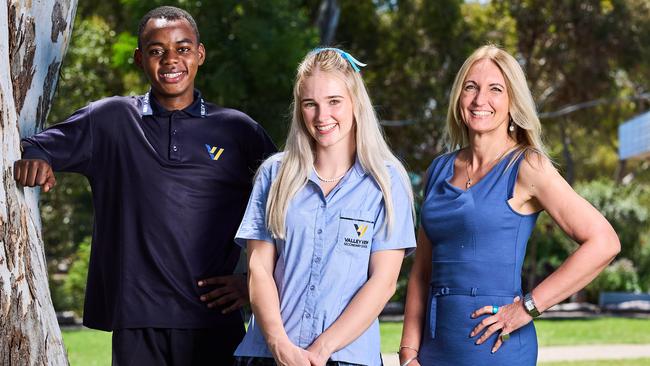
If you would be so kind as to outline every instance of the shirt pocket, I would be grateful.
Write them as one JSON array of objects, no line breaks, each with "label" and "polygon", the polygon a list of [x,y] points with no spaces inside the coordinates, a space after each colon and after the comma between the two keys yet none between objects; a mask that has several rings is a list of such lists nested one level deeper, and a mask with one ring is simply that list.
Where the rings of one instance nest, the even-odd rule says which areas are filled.
[{"label": "shirt pocket", "polygon": [[334,251],[335,255],[333,264],[340,269],[341,275],[345,275],[338,279],[341,283],[341,292],[338,294],[340,298],[339,310],[339,314],[343,311],[351,299],[364,284],[367,280],[371,246],[374,233],[374,217],[371,212],[362,210],[342,210],[339,215],[339,227]]},{"label": "shirt pocket", "polygon": [[372,239],[374,235],[374,217],[371,212],[363,210],[341,210],[339,217],[339,225],[336,246],[337,251],[346,256],[354,258],[363,257],[368,257],[372,244]]}]

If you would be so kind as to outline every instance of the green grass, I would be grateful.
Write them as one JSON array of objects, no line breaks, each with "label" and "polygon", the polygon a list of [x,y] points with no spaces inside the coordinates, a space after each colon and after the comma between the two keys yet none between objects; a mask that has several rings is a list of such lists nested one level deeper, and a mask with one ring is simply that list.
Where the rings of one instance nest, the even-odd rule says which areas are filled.
[{"label": "green grass", "polygon": [[64,343],[68,354],[68,358],[71,366],[109,366],[111,363],[111,333],[83,328],[78,330],[63,330]]},{"label": "green grass", "polygon": [[645,366],[650,365],[650,358],[642,358],[640,359],[618,360],[587,361],[573,362],[562,362],[542,363],[538,366]]},{"label": "green grass", "polygon": [[534,322],[538,333],[538,341],[540,346],[573,345],[596,344],[646,344],[650,343],[650,319],[608,318],[592,318],[594,319],[571,320],[539,320]]},{"label": "green grass", "polygon": [[[575,345],[596,344],[650,344],[650,319],[606,318],[595,318],[591,319],[565,320],[535,320],[538,337],[539,346]],[[396,352],[401,336],[402,322],[389,323],[385,322],[380,324],[382,341],[381,348],[382,352]]]}]

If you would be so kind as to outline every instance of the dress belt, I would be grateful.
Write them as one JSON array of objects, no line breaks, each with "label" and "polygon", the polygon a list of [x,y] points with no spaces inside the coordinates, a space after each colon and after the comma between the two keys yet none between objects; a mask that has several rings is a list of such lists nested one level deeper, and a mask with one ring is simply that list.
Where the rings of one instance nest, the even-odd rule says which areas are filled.
[{"label": "dress belt", "polygon": [[470,296],[510,296],[508,297],[522,296],[521,291],[495,289],[491,289],[474,287],[468,288],[455,288],[435,286],[431,285],[429,313],[429,329],[431,338],[435,338],[437,311],[437,298],[443,296],[455,295]]}]

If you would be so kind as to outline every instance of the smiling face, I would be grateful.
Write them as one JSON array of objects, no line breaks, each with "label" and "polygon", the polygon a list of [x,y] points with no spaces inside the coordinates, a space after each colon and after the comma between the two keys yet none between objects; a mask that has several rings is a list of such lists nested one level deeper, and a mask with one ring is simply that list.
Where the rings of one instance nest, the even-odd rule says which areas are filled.
[{"label": "smiling face", "polygon": [[188,21],[184,19],[169,20],[161,18],[155,18],[148,21],[144,29],[140,40],[141,48],[135,51],[135,62],[146,74],[151,84],[152,92],[162,106],[169,110],[182,109],[191,104],[193,99],[194,80],[199,66],[203,64],[205,57],[205,50],[203,45],[197,42],[197,37]]},{"label": "smiling face", "polygon": [[509,119],[509,99],[504,76],[496,64],[492,60],[484,59],[476,62],[470,69],[463,83],[459,103],[462,119],[471,133],[486,133],[494,131],[501,131],[507,135],[507,123]]},{"label": "smiling face", "polygon": [[317,148],[329,148],[339,146],[348,146],[355,144],[353,127],[354,123],[353,104],[345,83],[339,76],[333,73],[323,72],[316,70],[313,74],[305,79],[301,87],[300,108],[303,120],[307,129],[316,142]]}]

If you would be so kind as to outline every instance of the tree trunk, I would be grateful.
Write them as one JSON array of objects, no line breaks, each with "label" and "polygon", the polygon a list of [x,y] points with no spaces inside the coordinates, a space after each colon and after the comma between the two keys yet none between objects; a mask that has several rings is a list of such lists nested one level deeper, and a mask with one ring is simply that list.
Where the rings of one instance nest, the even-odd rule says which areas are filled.
[{"label": "tree trunk", "polygon": [[575,172],[575,166],[573,156],[571,150],[571,145],[572,141],[568,131],[568,127],[569,121],[565,118],[560,121],[559,127],[560,128],[562,144],[563,148],[562,152],[565,159],[566,173],[565,178],[568,183],[573,186],[574,182]]},{"label": "tree trunk", "polygon": [[45,257],[40,232],[40,220],[38,208],[38,190],[16,186],[13,176],[13,163],[20,158],[20,138],[34,133],[43,127],[50,107],[62,59],[68,44],[76,8],[77,0],[47,0],[33,1],[7,0],[4,6],[0,6],[0,136],[2,184],[0,188],[0,365],[68,365],[66,355],[49,292]]},{"label": "tree trunk", "polygon": [[322,0],[320,5],[316,22],[320,32],[321,45],[326,46],[332,46],[334,42],[336,30],[337,28],[341,10],[336,0]]}]

